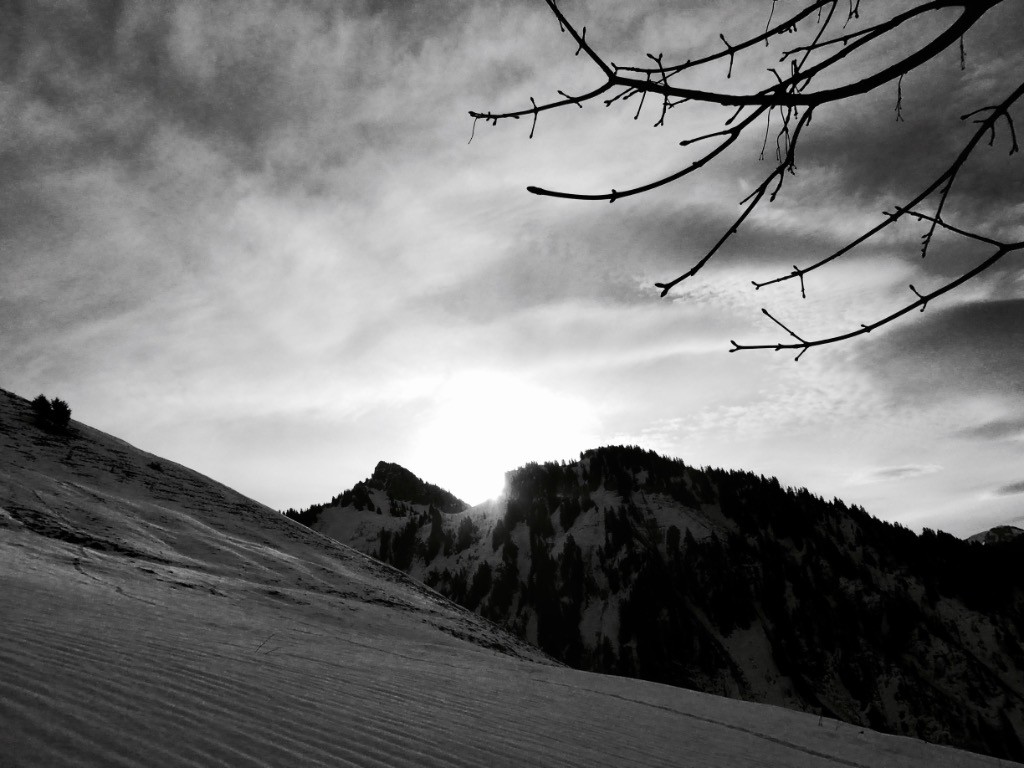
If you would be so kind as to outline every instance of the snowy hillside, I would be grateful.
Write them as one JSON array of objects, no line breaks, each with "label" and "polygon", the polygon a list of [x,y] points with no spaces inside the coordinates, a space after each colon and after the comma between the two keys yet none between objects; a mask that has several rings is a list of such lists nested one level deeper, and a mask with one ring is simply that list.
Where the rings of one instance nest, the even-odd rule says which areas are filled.
[{"label": "snowy hillside", "polygon": [[0,763],[4,768],[46,766],[359,766],[704,766],[708,768],[849,766],[853,768],[984,768],[998,761],[778,708],[749,704],[639,681],[575,671],[561,666],[397,572],[322,536],[196,473],[73,421],[68,435],[43,431],[35,424],[27,401],[0,390]]},{"label": "snowy hillside", "polygon": [[1024,753],[1024,576],[1018,549],[986,549],[928,531],[923,537],[871,518],[864,511],[779,487],[777,482],[749,474],[695,469],[640,449],[606,448],[588,452],[571,464],[529,465],[508,474],[505,498],[455,514],[389,495],[375,475],[360,484],[374,502],[358,508],[339,499],[307,518],[314,528],[404,570],[574,667],[625,675],[837,717],[847,722],[1019,759]]}]

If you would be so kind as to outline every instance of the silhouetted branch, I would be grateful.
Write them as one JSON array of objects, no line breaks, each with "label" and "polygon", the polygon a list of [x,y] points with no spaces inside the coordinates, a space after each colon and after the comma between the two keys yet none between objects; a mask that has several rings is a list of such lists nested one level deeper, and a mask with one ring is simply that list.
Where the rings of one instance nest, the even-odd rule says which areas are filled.
[{"label": "silhouetted branch", "polygon": [[[665,67],[664,72],[669,76],[715,61],[730,55],[734,55],[761,42],[769,42],[771,38],[781,34],[794,31],[797,24],[826,6],[835,6],[835,0],[817,0],[790,18],[758,35],[733,46],[729,49],[693,60],[689,60],[682,64]],[[617,67],[616,72],[648,73],[650,69],[638,67]]]},{"label": "silhouetted branch", "polygon": [[[797,71],[791,77],[768,89],[750,94],[733,94],[672,86],[612,74],[608,81],[614,85],[699,101],[730,106],[797,106],[810,107],[846,99],[869,92],[919,67],[959,40],[963,33],[972,26],[989,7],[1003,0],[980,0],[966,4],[963,14],[932,40],[901,60],[873,74],[844,85],[807,94],[802,90],[819,73],[831,67],[863,45],[878,38],[882,33],[867,35],[846,46],[843,50],[805,71]],[[928,4],[930,10],[965,4],[937,0]],[[886,31],[896,28],[890,25]]]},{"label": "silhouetted branch", "polygon": [[732,226],[725,232],[704,257],[686,272],[672,280],[664,283],[656,283],[655,287],[660,288],[662,298],[676,285],[684,280],[697,274],[718,251],[738,230],[740,226],[756,207],[767,192],[772,182],[777,182],[769,197],[773,201],[780,189],[786,172],[792,169],[795,157],[796,146],[801,130],[810,122],[812,113],[809,109],[799,120],[795,128],[785,156],[781,158],[779,163],[765,179],[743,202],[747,205]]},{"label": "silhouetted branch", "polygon": [[[951,183],[969,158],[985,134],[991,130],[1000,116],[1008,115],[1008,109],[1024,95],[1024,81],[999,105],[984,108],[984,111],[990,111],[989,117],[980,121],[980,127],[967,142],[959,154],[945,171],[907,204],[897,207],[895,213],[887,214],[883,221],[846,245],[802,270],[803,274],[814,271],[844,255],[897,221],[926,199],[945,183]],[[798,276],[795,272],[762,282],[755,282],[755,286],[759,288],[789,280]],[[1015,140],[1010,150],[1010,154],[1015,154],[1018,150]],[[964,119],[983,110],[978,110],[960,118]]]},{"label": "silhouetted branch", "polygon": [[808,341],[802,339],[766,311],[762,311],[794,337],[798,339],[798,343],[740,344],[733,340],[730,352],[760,349],[770,349],[774,350],[793,349],[801,350],[796,360],[809,348],[841,342],[870,332],[889,323],[919,307],[923,310],[925,305],[934,298],[949,292],[993,266],[1009,253],[1024,250],[1024,242],[1002,245],[987,259],[970,270],[928,294],[921,294],[911,284],[910,288],[919,299],[886,316],[870,324],[863,324],[856,330],[834,336]]},{"label": "silhouetted branch", "polygon": [[[532,116],[531,138],[540,112],[572,105],[582,109],[585,103],[601,96],[606,108],[640,95],[633,117],[639,119],[648,93],[661,97],[661,110],[654,127],[664,127],[669,110],[694,102],[736,108],[719,129],[680,140],[681,146],[714,141],[713,147],[683,168],[636,187],[597,193],[568,192],[528,186],[530,193],[568,199],[614,201],[661,187],[696,173],[724,153],[763,116],[765,120],[761,159],[774,129],[777,163],[761,183],[742,201],[740,214],[705,254],[686,271],[670,281],[656,283],[663,297],[681,282],[697,274],[717,254],[765,198],[774,201],[788,173],[794,173],[798,143],[816,108],[864,94],[896,81],[896,119],[902,121],[903,78],[955,44],[964,67],[963,37],[986,13],[1006,0],[923,0],[912,7],[866,27],[846,29],[859,19],[860,0],[849,0],[842,32],[830,32],[840,0],[813,0],[781,22],[773,24],[777,0],[772,0],[764,31],[735,43],[719,33],[724,48],[677,64],[666,64],[663,53],[645,55],[654,66],[621,66],[605,59],[587,39],[586,27],[577,30],[553,0],[545,0],[563,31],[576,43],[575,55],[585,54],[606,79],[600,86],[577,97],[558,90],[559,100],[539,105],[531,97],[531,107],[506,113],[470,112],[471,117],[496,124],[501,120]],[[1024,243],[1005,243],[981,233],[952,225],[942,217],[958,175],[984,136],[993,145],[1000,117],[1008,124],[1011,156],[1020,151],[1010,108],[1024,95],[1024,81],[999,104],[981,108],[962,116],[978,126],[946,169],[905,204],[897,206],[863,234],[808,266],[795,265],[790,273],[761,282],[751,281],[756,289],[798,278],[802,299],[808,294],[805,276],[843,256],[907,216],[929,224],[921,239],[921,255],[926,256],[938,228],[997,248],[989,259],[937,290],[924,295],[911,285],[916,301],[882,319],[840,336],[808,341],[802,338],[764,309],[764,314],[788,333],[797,343],[755,345],[733,344],[732,352],[748,349],[800,349],[797,359],[810,348],[866,334],[941,295],[992,266],[1008,253],[1024,248]],[[761,43],[768,45],[779,36],[792,33],[816,16],[817,29],[809,42],[784,49],[779,60],[790,64],[788,74],[769,68],[776,82],[759,90],[733,93],[678,83],[674,78],[702,66],[727,60],[725,79],[730,79],[742,56]],[[830,85],[818,90],[810,89],[820,74],[841,75],[848,56],[905,28],[911,22],[950,8],[958,12],[950,18],[944,16],[937,34],[912,46],[897,60],[865,74],[830,79]],[[936,192],[940,194],[933,214],[915,209]]]},{"label": "silhouetted branch", "polygon": [[534,194],[568,199],[587,200],[607,200],[612,203],[617,199],[642,193],[663,186],[693,173],[703,167],[735,142],[746,128],[764,112],[764,108],[753,111],[751,115],[733,128],[716,134],[727,137],[719,145],[691,164],[677,172],[637,187],[619,191],[614,189],[607,193],[584,194],[557,191],[529,185],[528,191]]},{"label": "silhouetted branch", "polygon": [[582,108],[584,103],[610,90],[615,85],[611,83],[607,83],[591,91],[579,96],[573,97],[558,91],[564,98],[560,100],[521,110],[503,113],[482,112],[470,111],[470,115],[474,120],[481,119],[496,125],[498,121],[508,119],[518,119],[523,116],[530,115],[536,115],[537,113],[574,104]]},{"label": "silhouetted branch", "polygon": [[906,210],[902,212],[911,217],[924,221],[928,221],[936,225],[962,236],[992,245],[999,246],[1004,245],[1001,242],[985,236],[956,227],[941,219],[937,216],[928,215],[915,211],[908,211]]}]

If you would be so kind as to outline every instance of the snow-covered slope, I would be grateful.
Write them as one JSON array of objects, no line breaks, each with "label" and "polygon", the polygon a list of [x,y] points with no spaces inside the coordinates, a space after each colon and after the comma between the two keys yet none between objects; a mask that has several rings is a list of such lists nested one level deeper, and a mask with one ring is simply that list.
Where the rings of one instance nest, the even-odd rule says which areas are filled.
[{"label": "snow-covered slope", "polygon": [[995,760],[797,713],[628,679],[585,673],[562,667],[389,567],[371,561],[188,469],[147,454],[74,421],[69,435],[48,434],[34,425],[27,401],[0,391],[0,766],[557,766],[823,766],[937,768],[996,766]]}]

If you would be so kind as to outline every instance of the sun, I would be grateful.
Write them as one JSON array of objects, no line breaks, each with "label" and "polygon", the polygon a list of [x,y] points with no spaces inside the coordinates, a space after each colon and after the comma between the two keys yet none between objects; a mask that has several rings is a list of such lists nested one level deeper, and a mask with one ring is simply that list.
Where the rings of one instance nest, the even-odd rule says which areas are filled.
[{"label": "sun", "polygon": [[438,389],[423,426],[414,437],[415,464],[426,479],[443,486],[470,504],[476,504],[499,496],[503,492],[506,472],[528,462],[572,457],[581,450],[592,445],[595,418],[583,404],[523,378],[498,372],[469,372],[452,376]]}]

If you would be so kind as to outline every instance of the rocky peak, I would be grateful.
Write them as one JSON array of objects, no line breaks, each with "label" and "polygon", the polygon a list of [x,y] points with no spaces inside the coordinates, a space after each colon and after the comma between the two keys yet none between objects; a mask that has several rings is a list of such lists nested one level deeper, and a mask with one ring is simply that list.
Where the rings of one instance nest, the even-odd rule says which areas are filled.
[{"label": "rocky peak", "polygon": [[412,472],[398,464],[384,461],[379,461],[376,466],[372,475],[366,482],[369,487],[384,490],[391,499],[409,503],[431,505],[444,513],[455,513],[467,509],[469,505],[449,492],[433,484],[423,481]]}]

